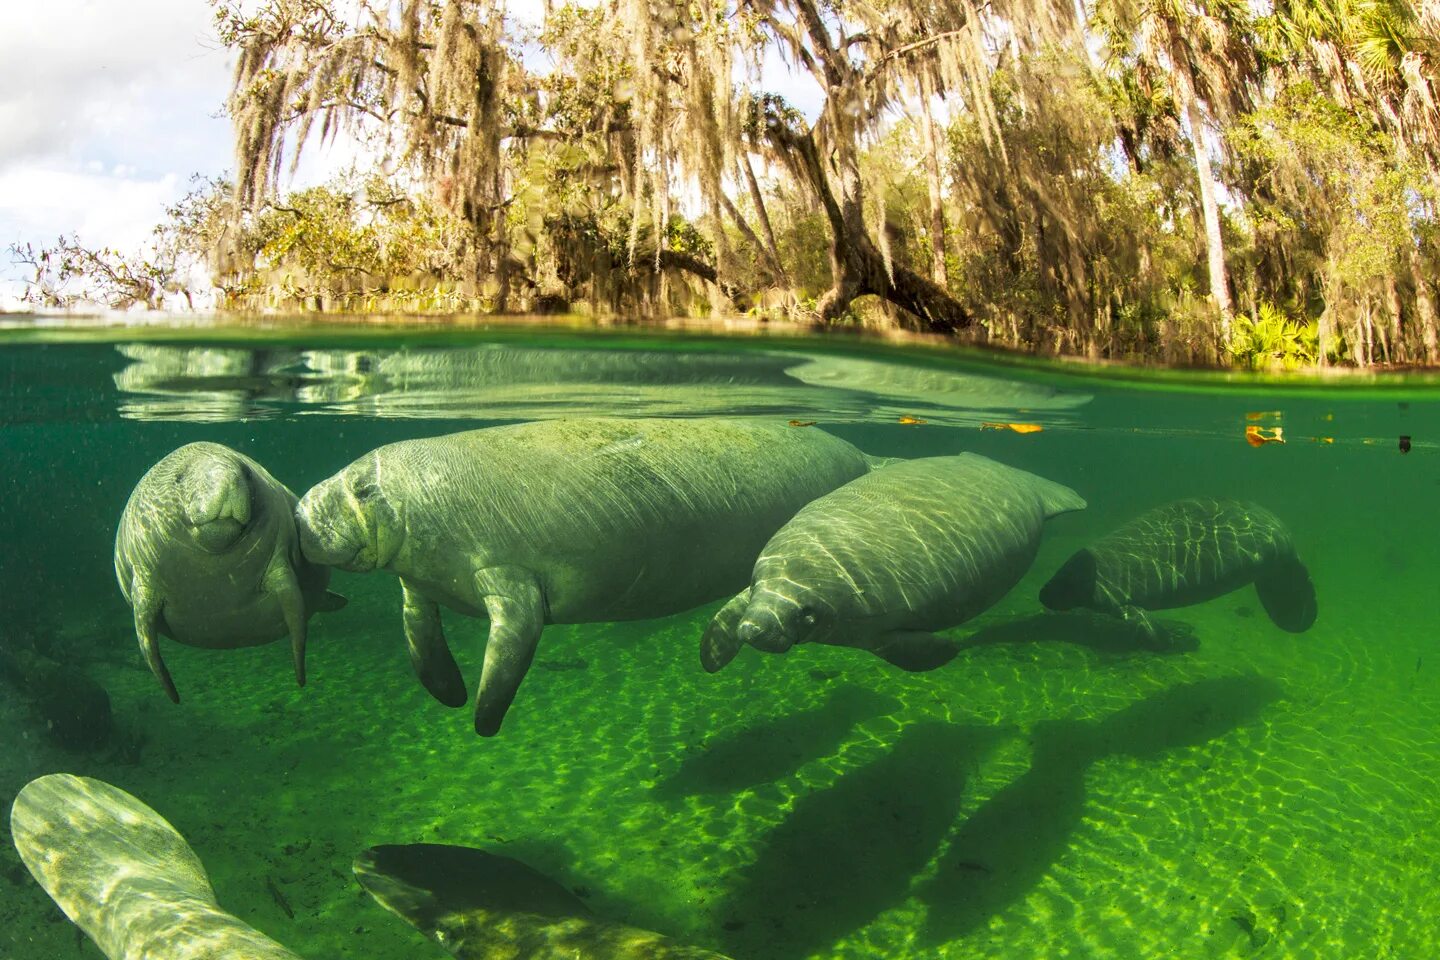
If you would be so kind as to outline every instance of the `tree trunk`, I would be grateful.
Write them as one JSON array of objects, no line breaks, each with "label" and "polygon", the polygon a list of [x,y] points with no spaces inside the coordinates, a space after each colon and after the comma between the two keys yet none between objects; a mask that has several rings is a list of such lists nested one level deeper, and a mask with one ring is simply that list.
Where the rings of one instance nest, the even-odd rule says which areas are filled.
[{"label": "tree trunk", "polygon": [[1418,250],[1410,243],[1409,248],[1409,266],[1415,290],[1416,310],[1421,328],[1421,338],[1424,348],[1424,361],[1433,364],[1440,358],[1440,331],[1437,331],[1436,312],[1434,304],[1421,262]]},{"label": "tree trunk", "polygon": [[1228,346],[1231,339],[1232,308],[1226,278],[1223,241],[1215,192],[1216,186],[1203,136],[1203,120],[1196,98],[1192,95],[1187,97],[1187,114],[1191,127],[1191,136],[1198,177],[1207,248],[1211,292],[1221,315],[1221,346]]},{"label": "tree trunk", "polygon": [[945,222],[941,184],[940,159],[934,121],[931,110],[932,84],[927,76],[922,76],[921,89],[921,124],[926,176],[930,210],[930,230],[932,255],[932,279],[943,288],[948,286],[946,255]]},{"label": "tree trunk", "polygon": [[770,141],[785,154],[797,177],[807,183],[819,202],[831,227],[832,288],[821,297],[816,309],[821,320],[828,322],[839,318],[858,296],[877,295],[916,316],[919,328],[932,332],[950,332],[975,326],[975,318],[941,286],[897,263],[887,272],[884,260],[864,226],[861,181],[854,151],[837,146],[829,160],[839,186],[834,190],[819,157],[812,131],[797,132],[777,123],[769,124]]}]

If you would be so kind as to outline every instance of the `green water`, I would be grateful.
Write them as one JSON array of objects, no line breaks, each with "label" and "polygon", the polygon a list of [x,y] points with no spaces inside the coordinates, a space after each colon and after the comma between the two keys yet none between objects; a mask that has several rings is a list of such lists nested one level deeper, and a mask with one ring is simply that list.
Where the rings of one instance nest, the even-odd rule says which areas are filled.
[{"label": "green water", "polygon": [[[442,842],[485,847],[528,862],[581,894],[597,913],[745,960],[1091,957],[1430,957],[1440,936],[1440,650],[1435,649],[1440,393],[1148,380],[1137,383],[958,360],[838,344],[531,332],[435,336],[265,333],[262,340],[171,333],[145,340],[18,336],[0,344],[4,508],[0,510],[0,645],[37,648],[108,690],[116,730],[100,746],[62,747],[30,690],[0,685],[0,796],[54,770],[101,778],[137,795],[172,822],[204,860],[223,906],[305,957],[422,958],[446,954],[364,895],[350,874],[353,855],[374,843]],[[1031,573],[990,611],[951,632],[964,650],[937,671],[908,675],[861,651],[802,645],[781,658],[747,650],[715,676],[699,668],[698,637],[720,603],[657,621],[551,627],[499,737],[477,739],[467,713],[435,703],[413,678],[402,641],[398,584],[388,573],[334,575],[350,606],[310,620],[309,686],[296,689],[284,643],[232,652],[163,647],[184,701],[172,706],[144,666],[111,566],[115,525],[132,486],[155,461],[186,441],[217,440],[254,457],[299,494],[379,444],[500,423],[584,414],[808,420],[876,455],[909,457],[973,451],[1074,487],[1091,507],[1052,521]],[[1109,620],[1044,614],[1036,592],[1068,555],[1144,509],[1184,496],[1238,497],[1262,502],[1287,522],[1319,592],[1319,621],[1300,636],[1273,627],[1250,589],[1163,615],[1193,627],[1199,646],[1187,652],[1151,653]],[[0,958],[99,956],[33,882],[7,844],[0,851]],[[447,634],[468,681],[478,676],[485,623],[446,613]],[[1248,424],[1282,425],[1286,444],[1249,445]],[[1038,423],[1038,433],[982,428],[984,423]]]}]

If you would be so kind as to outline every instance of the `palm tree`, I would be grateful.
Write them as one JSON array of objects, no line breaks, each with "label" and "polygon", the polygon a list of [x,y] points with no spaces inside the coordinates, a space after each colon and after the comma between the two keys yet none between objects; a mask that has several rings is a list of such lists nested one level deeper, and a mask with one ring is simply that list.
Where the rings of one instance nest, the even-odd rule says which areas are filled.
[{"label": "palm tree", "polygon": [[[1208,129],[1247,109],[1254,99],[1261,75],[1261,63],[1254,49],[1252,20],[1245,0],[1093,0],[1089,15],[1092,27],[1098,31],[1106,47],[1106,70],[1113,74],[1130,72],[1149,81],[1165,79],[1176,114],[1188,124],[1206,238],[1211,295],[1221,315],[1221,343],[1229,342],[1233,312],[1227,279],[1216,182],[1205,134]],[[1136,126],[1124,117],[1117,118],[1123,130]]]}]

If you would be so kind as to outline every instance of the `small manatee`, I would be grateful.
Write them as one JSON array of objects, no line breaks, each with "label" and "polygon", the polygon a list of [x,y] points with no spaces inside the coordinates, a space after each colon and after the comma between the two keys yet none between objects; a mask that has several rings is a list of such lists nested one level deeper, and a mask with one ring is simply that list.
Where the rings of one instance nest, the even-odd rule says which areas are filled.
[{"label": "small manatee", "polygon": [[959,650],[953,642],[932,633],[961,624],[992,606],[1024,576],[1036,554],[1046,519],[1085,507],[1085,501],[1070,488],[971,453],[957,456],[918,459],[880,468],[807,505],[768,542],[754,565],[751,585],[719,610],[702,639],[701,665],[713,673],[731,660],[744,643],[770,653],[782,653],[798,643],[813,642],[861,648],[909,671],[929,670],[948,662]]},{"label": "small manatee", "polygon": [[1289,530],[1272,512],[1256,504],[1234,500],[1201,498],[1178,500],[1144,513],[1069,558],[1040,591],[1040,601],[1051,610],[1086,608],[1117,616],[1153,633],[1155,629],[1145,611],[1172,609],[1211,600],[1253,583],[1264,610],[1278,627],[1294,634],[1308,630],[1317,617],[1316,593],[1307,569],[1298,557]]},{"label": "small manatee", "polygon": [[339,608],[345,600],[325,590],[331,571],[302,558],[294,521],[295,496],[254,460],[219,444],[199,442],[184,445],[163,458],[140,479],[124,509],[116,536],[114,564],[121,591],[133,608],[137,637],[147,662],[173,702],[179,695],[161,656],[158,639],[161,634],[191,646],[223,650],[265,644],[289,634],[297,682],[303,685],[307,619],[313,611]]}]

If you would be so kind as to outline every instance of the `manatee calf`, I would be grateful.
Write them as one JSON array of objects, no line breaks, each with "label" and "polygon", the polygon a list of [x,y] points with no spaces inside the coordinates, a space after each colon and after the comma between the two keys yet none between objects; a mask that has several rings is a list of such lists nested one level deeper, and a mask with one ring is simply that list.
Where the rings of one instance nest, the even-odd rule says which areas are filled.
[{"label": "manatee calf", "polygon": [[1216,598],[1253,582],[1263,607],[1276,625],[1289,632],[1304,632],[1317,617],[1316,592],[1304,564],[1300,561],[1288,530],[1273,513],[1253,503],[1218,499],[1186,499],[1170,503],[1140,515],[1087,548],[1074,554],[1040,591],[1041,602],[1053,611],[1082,607],[1108,613],[1134,623],[1149,636],[1156,630],[1144,611],[1170,609]]},{"label": "manatee calf", "polygon": [[701,657],[704,668],[712,673],[731,661],[743,643],[777,654],[797,643],[814,642],[862,648],[908,670],[932,669],[954,657],[956,646],[930,632],[961,624],[994,604],[1022,578],[1036,555],[1045,519],[1086,507],[1085,501],[1067,487],[974,454],[911,460],[878,469],[809,504],[771,538],[754,564],[750,587],[730,600],[717,614],[702,638]]},{"label": "manatee calf", "polygon": [[488,960],[501,957],[531,960],[569,960],[576,957],[597,960],[726,960],[719,953],[674,942],[663,936],[596,917],[574,893],[519,861],[471,848],[433,844],[377,846],[359,855],[352,866],[359,882],[380,905],[409,922],[461,960]]},{"label": "manatee calf", "polygon": [[147,662],[173,702],[179,697],[161,654],[157,637],[163,634],[190,646],[225,649],[265,644],[289,633],[297,681],[303,686],[307,618],[316,609],[335,609],[345,600],[325,590],[331,571],[303,560],[294,524],[295,496],[255,461],[220,444],[199,442],[184,445],[163,458],[140,479],[123,510],[116,539],[114,563],[120,588],[133,609],[137,637]]},{"label": "manatee calf", "polygon": [[30,782],[15,799],[10,820],[13,840],[25,866],[63,912],[112,960],[298,960],[297,956],[219,907],[202,863],[180,834],[156,812],[128,793],[101,781],[65,774],[52,774]]},{"label": "manatee calf", "polygon": [[304,494],[297,513],[302,550],[309,560],[353,571],[384,569],[399,575],[404,598],[403,621],[412,662],[425,688],[447,705],[463,705],[466,689],[442,633],[439,606],[490,619],[490,628],[475,710],[476,731],[495,735],[531,662],[543,625],[654,618],[683,611],[739,589],[764,542],[806,503],[867,472],[868,458],[853,446],[821,431],[751,421],[643,419],[574,419],[518,424],[386,445],[366,455]]}]

